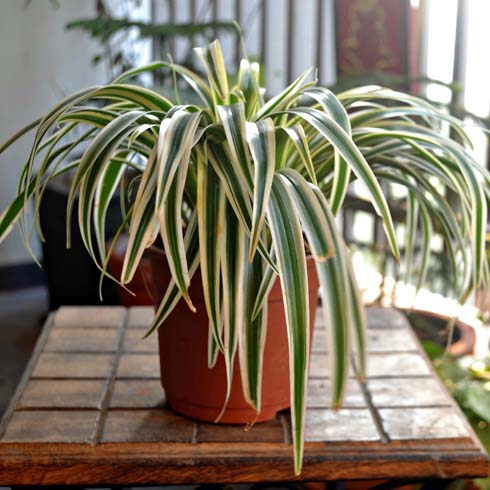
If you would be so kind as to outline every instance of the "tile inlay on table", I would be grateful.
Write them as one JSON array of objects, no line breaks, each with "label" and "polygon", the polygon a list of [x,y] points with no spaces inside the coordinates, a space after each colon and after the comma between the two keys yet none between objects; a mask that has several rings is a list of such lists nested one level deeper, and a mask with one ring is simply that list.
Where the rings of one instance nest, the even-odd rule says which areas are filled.
[{"label": "tile inlay on table", "polygon": [[356,377],[355,355],[352,362],[343,408],[336,411],[330,408],[330,380],[327,337],[321,314],[317,315],[308,386],[304,470],[296,479],[292,472],[291,430],[288,411],[278,414],[275,420],[250,427],[218,425],[193,421],[172,412],[165,405],[165,396],[160,384],[157,336],[140,341],[152,317],[152,310],[143,306],[127,310],[120,307],[67,307],[50,316],[22,381],[0,427],[0,483],[7,485],[39,484],[116,485],[240,482],[310,480],[363,479],[414,476],[430,478],[486,475],[489,461],[457,406],[436,377],[405,318],[394,310],[375,308],[368,309],[368,349],[370,353],[367,381],[362,384]]}]

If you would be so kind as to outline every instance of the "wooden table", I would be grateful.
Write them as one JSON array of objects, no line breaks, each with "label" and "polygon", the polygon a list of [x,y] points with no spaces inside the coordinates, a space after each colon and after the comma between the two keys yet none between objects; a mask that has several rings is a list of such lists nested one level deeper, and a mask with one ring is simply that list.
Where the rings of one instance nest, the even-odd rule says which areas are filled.
[{"label": "wooden table", "polygon": [[0,426],[0,485],[105,485],[143,485],[160,484],[283,481],[314,481],[395,478],[447,478],[486,476],[489,470],[487,457],[464,417],[434,374],[411,329],[402,315],[394,310],[373,308],[368,310],[370,363],[367,384],[358,383],[354,361],[343,408],[335,412],[328,408],[329,375],[324,328],[318,313],[310,372],[304,467],[301,477],[295,478],[292,471],[292,450],[289,417],[285,412],[269,423],[258,424],[246,432],[242,426],[225,426],[195,422],[175,414],[165,408],[164,394],[160,386],[156,336],[140,341],[153,313],[148,308],[96,307],[65,307],[49,317],[18,390]]}]

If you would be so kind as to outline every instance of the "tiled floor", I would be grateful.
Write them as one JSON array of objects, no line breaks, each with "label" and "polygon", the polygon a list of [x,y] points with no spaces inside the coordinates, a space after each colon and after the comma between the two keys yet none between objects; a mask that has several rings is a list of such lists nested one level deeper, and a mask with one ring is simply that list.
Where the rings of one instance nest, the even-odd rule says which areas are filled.
[{"label": "tiled floor", "polygon": [[10,292],[0,292],[0,416],[6,408],[10,399],[14,392],[20,377],[27,363],[48,312],[48,302],[47,291],[43,286],[34,288],[18,290]]}]

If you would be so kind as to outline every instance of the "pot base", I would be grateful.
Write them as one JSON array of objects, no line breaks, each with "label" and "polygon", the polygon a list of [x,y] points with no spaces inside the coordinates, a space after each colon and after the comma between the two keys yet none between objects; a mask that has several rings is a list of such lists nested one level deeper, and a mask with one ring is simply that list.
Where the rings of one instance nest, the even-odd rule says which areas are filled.
[{"label": "pot base", "polygon": [[171,400],[168,403],[169,408],[181,415],[197,420],[207,422],[213,421],[215,423],[221,424],[240,425],[264,422],[274,419],[279,411],[289,408],[289,403],[285,406],[275,406],[263,407],[258,418],[256,413],[253,409],[241,408],[227,408],[220,420],[216,420],[219,415],[221,410],[213,407],[194,405],[184,401]]}]

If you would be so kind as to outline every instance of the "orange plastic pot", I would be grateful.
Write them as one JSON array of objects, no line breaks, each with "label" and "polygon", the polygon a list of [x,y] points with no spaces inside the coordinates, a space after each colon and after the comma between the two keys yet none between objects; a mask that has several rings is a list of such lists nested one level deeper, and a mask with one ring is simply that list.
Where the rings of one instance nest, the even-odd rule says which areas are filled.
[{"label": "orange plastic pot", "polygon": [[[128,307],[144,305],[153,305],[154,303],[151,295],[152,291],[150,291],[152,280],[151,263],[146,252],[142,258],[131,282],[127,285],[127,289],[118,285],[118,296],[121,305]],[[122,235],[118,240],[109,258],[108,265],[109,272],[115,277],[120,277],[123,269],[124,260],[127,249],[128,235]],[[128,292],[128,288],[132,293]]]},{"label": "orange plastic pot", "polygon": [[[169,406],[175,411],[192,418],[205,421],[215,421],[222,409],[226,391],[226,374],[223,356],[219,355],[216,364],[212,369],[208,368],[207,352],[208,338],[208,318],[204,302],[201,277],[198,269],[192,280],[189,292],[197,312],[192,313],[184,301],[180,301],[158,331],[159,341],[161,380]],[[278,278],[268,297],[268,320],[263,363],[262,398],[262,409],[259,418],[243,397],[238,355],[235,360],[233,380],[230,398],[220,423],[239,424],[255,421],[266,421],[274,418],[277,412],[290,407],[289,360],[286,324],[280,282]],[[154,282],[155,296],[159,301],[163,296],[170,281],[170,273],[165,256],[160,249],[151,248],[151,259]],[[308,257],[309,304],[310,308],[310,331],[313,331],[318,293],[318,281],[313,259]]]}]

